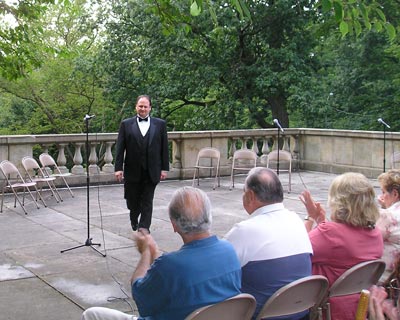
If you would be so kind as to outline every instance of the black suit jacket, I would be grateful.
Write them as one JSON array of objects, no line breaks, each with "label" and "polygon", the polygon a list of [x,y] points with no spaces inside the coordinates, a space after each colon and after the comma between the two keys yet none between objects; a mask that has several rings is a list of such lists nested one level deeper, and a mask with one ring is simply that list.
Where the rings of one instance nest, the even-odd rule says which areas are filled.
[{"label": "black suit jacket", "polygon": [[[124,171],[124,180],[130,182],[140,182],[141,160],[141,156],[140,139],[142,139],[141,133],[137,121],[137,116],[122,121],[119,130],[117,142],[117,146],[115,166],[115,171]],[[150,127],[148,132],[149,136],[147,152],[147,157],[148,161],[147,166],[150,177],[153,183],[157,184],[160,180],[161,171],[169,171],[168,139],[165,120],[151,117],[150,122]]]}]

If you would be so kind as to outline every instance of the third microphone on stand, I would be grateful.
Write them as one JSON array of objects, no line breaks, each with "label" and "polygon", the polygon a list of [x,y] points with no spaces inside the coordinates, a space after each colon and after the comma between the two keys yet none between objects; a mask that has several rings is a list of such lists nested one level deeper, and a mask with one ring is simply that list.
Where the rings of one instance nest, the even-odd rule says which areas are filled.
[{"label": "third microphone on stand", "polygon": [[377,121],[385,126],[389,129],[390,129],[390,127],[382,118],[378,118],[378,120]]},{"label": "third microphone on stand", "polygon": [[278,119],[274,119],[273,122],[281,131],[283,134],[284,130],[281,125]]}]

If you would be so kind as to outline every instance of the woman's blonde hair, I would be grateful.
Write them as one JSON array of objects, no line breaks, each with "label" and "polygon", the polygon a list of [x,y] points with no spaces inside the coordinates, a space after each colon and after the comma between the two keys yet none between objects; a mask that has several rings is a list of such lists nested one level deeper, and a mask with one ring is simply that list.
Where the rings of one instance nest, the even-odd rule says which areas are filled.
[{"label": "woman's blonde hair", "polygon": [[375,193],[373,187],[369,181],[363,174],[350,172],[338,176],[334,179],[329,189],[328,204],[331,210],[331,217],[332,221],[344,223],[357,227],[369,227],[373,228],[379,216],[379,211],[375,201]]},{"label": "woman's blonde hair", "polygon": [[396,169],[392,169],[379,175],[378,178],[378,182],[380,183],[381,187],[385,189],[386,191],[391,192],[396,189],[400,197],[400,170]]}]

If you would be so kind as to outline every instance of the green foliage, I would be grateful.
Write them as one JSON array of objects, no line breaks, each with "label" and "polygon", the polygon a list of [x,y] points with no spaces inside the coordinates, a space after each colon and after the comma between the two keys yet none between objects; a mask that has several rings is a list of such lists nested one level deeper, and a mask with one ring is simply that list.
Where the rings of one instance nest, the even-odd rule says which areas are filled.
[{"label": "green foliage", "polygon": [[[37,21],[30,23],[30,30],[42,28],[40,40],[36,33],[29,34],[31,40],[41,43],[41,47],[32,53],[41,61],[41,65],[21,78],[11,81],[0,77],[0,88],[12,96],[3,108],[14,114],[19,109],[25,121],[17,121],[18,125],[7,126],[7,134],[31,133],[61,133],[84,132],[84,124],[83,119],[86,114],[96,113],[98,117],[96,124],[97,130],[102,130],[104,126],[103,118],[108,115],[108,102],[103,98],[102,79],[102,69],[94,58],[97,51],[95,39],[98,35],[98,21],[92,20],[96,17],[86,9],[87,1],[76,1],[72,4],[65,5],[59,4],[48,8],[47,13]],[[54,22],[48,25],[48,21]]]},{"label": "green foliage", "polygon": [[[45,5],[40,15],[33,15],[24,25],[25,29],[14,28],[6,32],[10,43],[0,44],[7,54],[0,57],[1,72],[0,83],[0,134],[61,133],[84,132],[84,114],[97,114],[91,125],[92,132],[115,132],[121,120],[134,114],[134,103],[137,95],[146,93],[154,97],[152,114],[166,119],[170,130],[199,130],[265,128],[272,127],[272,119],[277,117],[284,126],[377,130],[382,129],[376,119],[382,117],[396,129],[400,129],[392,120],[399,117],[399,63],[400,53],[394,21],[399,21],[399,6],[396,1],[383,0],[381,7],[374,1],[321,0],[314,2],[300,0],[293,2],[282,0],[249,1],[239,0],[221,1],[199,0],[182,1],[160,0],[114,0],[109,2],[77,0],[54,3],[41,1]],[[5,30],[0,27],[0,38]]]}]

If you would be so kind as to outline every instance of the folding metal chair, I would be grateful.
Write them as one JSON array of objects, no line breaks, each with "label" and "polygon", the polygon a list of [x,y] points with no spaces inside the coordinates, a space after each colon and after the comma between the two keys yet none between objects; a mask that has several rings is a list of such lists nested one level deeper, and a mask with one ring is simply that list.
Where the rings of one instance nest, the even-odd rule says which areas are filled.
[{"label": "folding metal chair", "polygon": [[[36,182],[25,182],[18,169],[14,164],[7,160],[5,160],[0,163],[0,169],[3,174],[5,178],[6,183],[2,189],[2,197],[0,213],[3,211],[3,207],[5,192],[7,190],[11,190],[14,195],[14,209],[16,206],[16,201],[20,204],[25,214],[27,214],[25,207],[25,192],[28,192],[36,206],[39,210],[39,206],[37,202],[37,196],[39,196],[44,205],[46,205],[41,195],[36,186]],[[20,199],[18,194],[18,190],[22,190],[23,194],[22,201]],[[36,193],[36,200],[33,195],[30,188],[33,188]]]},{"label": "folding metal chair", "polygon": [[360,263],[354,266],[345,272],[333,283],[328,292],[327,298],[325,300],[323,307],[326,311],[326,319],[329,320],[331,319],[331,315],[330,304],[328,300],[329,298],[348,295],[359,293],[364,289],[369,289],[373,285],[377,283],[383,273],[385,269],[385,262],[382,260],[373,260]]},{"label": "folding metal chair", "polygon": [[28,180],[32,182],[36,182],[37,186],[39,187],[40,193],[42,193],[43,185],[46,184],[57,202],[62,201],[62,199],[53,181],[57,178],[53,176],[50,177],[46,176],[35,159],[29,156],[27,156],[22,159],[22,164],[24,168],[26,173],[25,180]]},{"label": "folding metal chair", "polygon": [[199,178],[201,169],[210,169],[210,177],[215,170],[215,176],[213,188],[215,190],[216,186],[220,187],[220,178],[219,174],[220,160],[220,152],[218,149],[210,147],[205,147],[200,150],[197,157],[194,173],[192,185],[193,187],[196,179],[196,173],[197,175],[197,184],[199,187]]},{"label": "folding metal chair", "polygon": [[199,308],[186,317],[185,320],[249,320],[251,319],[256,307],[256,302],[254,297],[249,294],[243,293],[218,303]]},{"label": "folding metal chair", "polygon": [[254,151],[247,149],[236,150],[233,156],[231,172],[231,185],[230,189],[234,188],[234,179],[235,173],[236,171],[243,172],[249,172],[252,168],[256,167],[257,161],[257,155]]},{"label": "folding metal chair", "polygon": [[[50,155],[46,153],[42,153],[39,157],[39,160],[42,166],[42,169],[46,177],[53,177],[62,179],[62,180],[69,191],[72,197],[74,197],[74,195],[65,178],[66,176],[70,176],[72,174],[70,173],[62,173],[55,161]],[[49,171],[50,168],[53,172]]]},{"label": "folding metal chair", "polygon": [[[267,301],[257,316],[256,320],[267,319],[273,317],[275,317],[296,314],[310,309],[321,304],[322,300],[326,296],[329,285],[328,279],[326,277],[318,275],[314,275],[305,277],[290,283],[277,290]],[[322,311],[319,311],[318,315],[318,319],[322,320]]]}]

